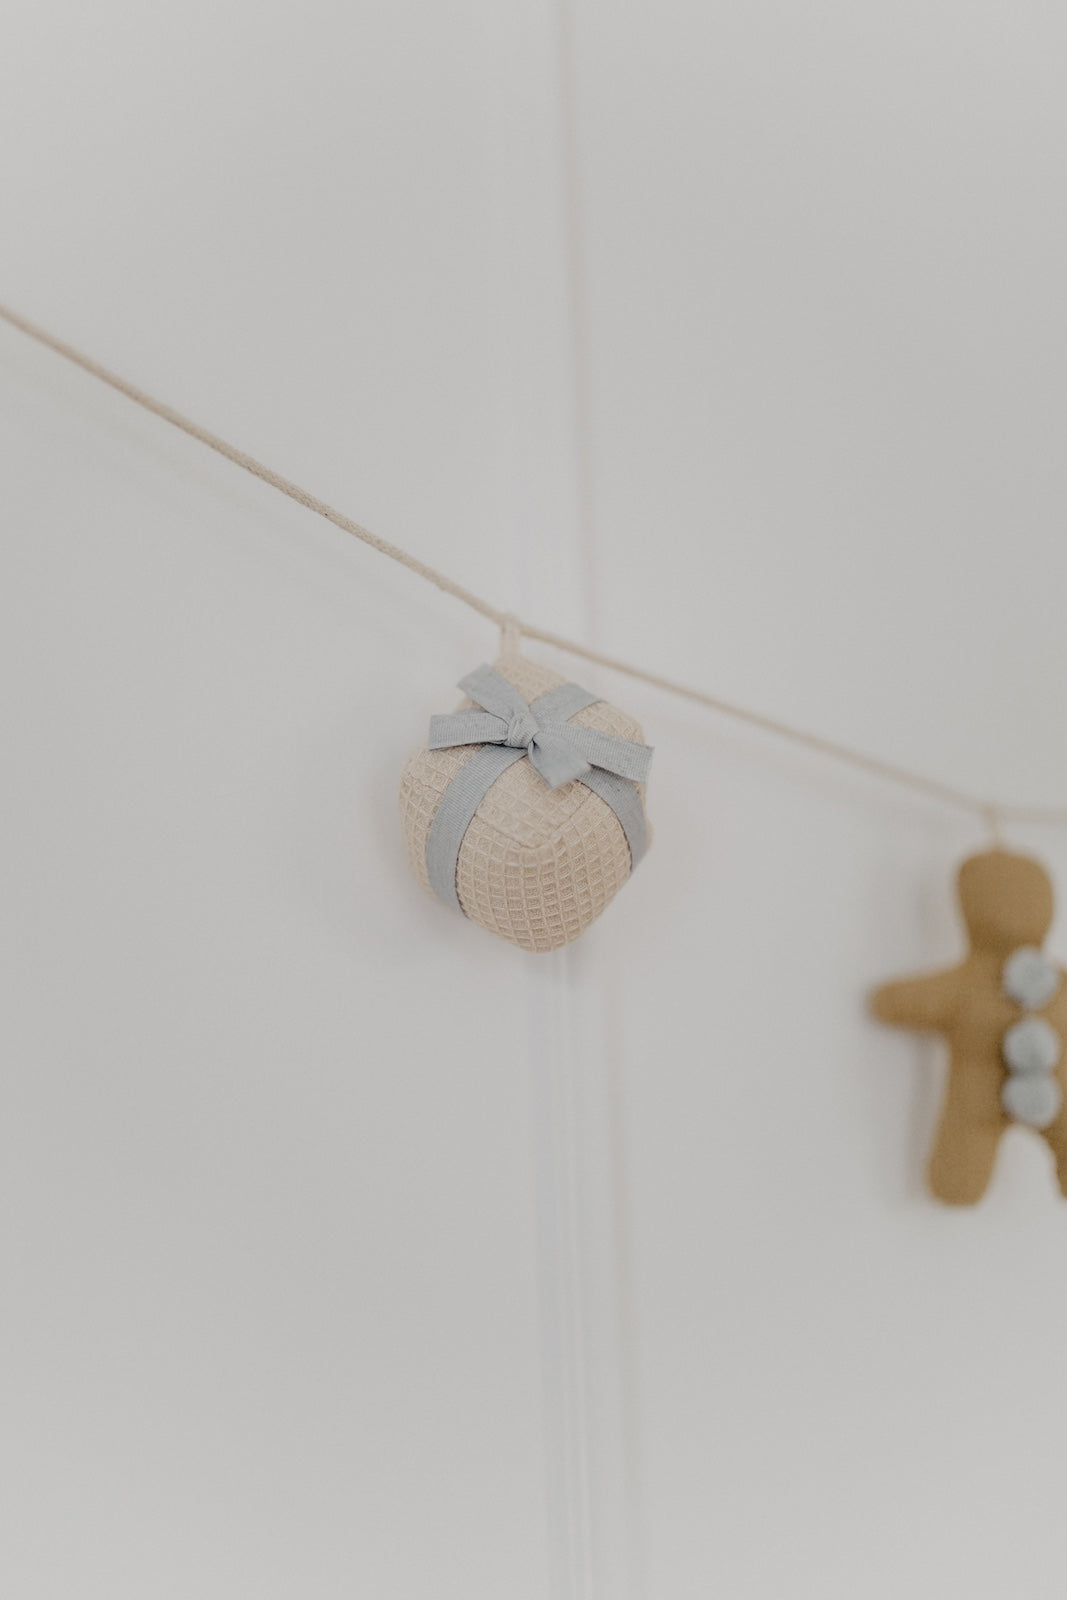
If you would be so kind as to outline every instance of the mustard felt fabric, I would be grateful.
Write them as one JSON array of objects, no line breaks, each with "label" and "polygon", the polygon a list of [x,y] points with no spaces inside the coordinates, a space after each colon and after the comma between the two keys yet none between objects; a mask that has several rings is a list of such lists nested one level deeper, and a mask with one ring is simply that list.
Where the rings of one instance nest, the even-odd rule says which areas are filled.
[{"label": "mustard felt fabric", "polygon": [[[957,890],[971,948],[962,963],[950,969],[887,984],[872,993],[871,1008],[876,1017],[890,1025],[937,1032],[947,1041],[950,1059],[946,1094],[928,1172],[930,1188],[939,1199],[951,1205],[972,1205],[983,1197],[992,1174],[1000,1138],[1011,1122],[1000,1100],[1009,1073],[1002,1052],[1004,1033],[1025,1014],[1041,1015],[1067,1040],[1067,983],[1061,981],[1053,996],[1039,1011],[1028,1013],[1004,990],[1004,968],[1008,957],[1022,946],[1041,947],[1047,935],[1053,914],[1053,889],[1044,867],[1032,858],[997,849],[971,857],[960,866]],[[1053,1152],[1061,1191],[1067,1195],[1067,1095],[1053,1122],[1040,1133]],[[1062,1054],[1054,1073],[1062,1091],[1067,1091],[1067,1064]]]}]

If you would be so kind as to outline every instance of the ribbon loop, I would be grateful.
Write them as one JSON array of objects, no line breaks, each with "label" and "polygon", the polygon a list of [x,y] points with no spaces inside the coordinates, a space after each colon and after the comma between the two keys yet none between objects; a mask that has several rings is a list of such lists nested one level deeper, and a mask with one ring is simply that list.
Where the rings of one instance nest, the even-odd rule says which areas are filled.
[{"label": "ribbon loop", "polygon": [[508,723],[512,718],[524,713],[530,714],[530,705],[512,684],[488,664],[483,664],[460,680],[458,687],[482,708]]},{"label": "ribbon loop", "polygon": [[435,715],[431,719],[427,746],[432,750],[467,744],[498,743],[504,742],[505,723],[500,718],[482,711],[473,711],[444,715]]}]

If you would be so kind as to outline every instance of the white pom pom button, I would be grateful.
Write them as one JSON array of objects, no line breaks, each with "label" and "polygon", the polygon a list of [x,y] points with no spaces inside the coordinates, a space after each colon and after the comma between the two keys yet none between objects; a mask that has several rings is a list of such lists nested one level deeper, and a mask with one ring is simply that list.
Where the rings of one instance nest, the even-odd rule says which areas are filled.
[{"label": "white pom pom button", "polygon": [[1002,979],[1004,989],[1008,996],[1025,1009],[1035,1011],[1042,1009],[1053,997],[1060,985],[1061,976],[1058,970],[1035,946],[1023,946],[1014,951],[1004,965]]},{"label": "white pom pom button", "polygon": [[1058,1081],[1047,1073],[1023,1073],[1007,1078],[1002,1091],[1002,1103],[1005,1110],[1014,1120],[1039,1130],[1047,1129],[1058,1115],[1062,1102],[1062,1093]]},{"label": "white pom pom button", "polygon": [[1028,1017],[1010,1027],[1004,1035],[1003,1046],[1004,1059],[1015,1074],[1049,1073],[1060,1059],[1061,1042],[1058,1034],[1044,1018]]}]

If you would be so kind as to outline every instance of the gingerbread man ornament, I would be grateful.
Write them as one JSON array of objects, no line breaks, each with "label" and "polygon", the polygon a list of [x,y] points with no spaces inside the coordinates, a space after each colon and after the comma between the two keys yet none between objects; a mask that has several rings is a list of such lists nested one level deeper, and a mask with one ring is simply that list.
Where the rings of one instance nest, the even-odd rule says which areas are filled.
[{"label": "gingerbread man ornament", "polygon": [[984,1195],[991,1176],[1001,1135],[1012,1122],[1026,1125],[1041,1133],[1053,1150],[1061,1191],[1067,1195],[1067,1082],[1063,1043],[1067,1036],[1067,986],[1063,972],[1041,952],[1052,919],[1053,893],[1048,875],[1038,861],[997,848],[964,861],[958,876],[958,894],[971,945],[968,956],[955,968],[882,986],[871,996],[874,1015],[888,1024],[942,1033],[950,1048],[949,1078],[938,1134],[928,1169],[933,1194],[951,1205],[973,1205]]}]

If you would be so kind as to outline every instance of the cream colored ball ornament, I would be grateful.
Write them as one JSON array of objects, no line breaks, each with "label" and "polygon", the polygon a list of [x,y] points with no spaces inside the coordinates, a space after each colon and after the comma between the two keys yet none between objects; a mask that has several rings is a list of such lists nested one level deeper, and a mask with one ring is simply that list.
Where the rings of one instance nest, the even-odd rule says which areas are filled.
[{"label": "cream colored ball ornament", "polygon": [[458,685],[469,696],[455,714],[432,717],[428,743],[412,753],[402,773],[399,800],[410,864],[423,887],[489,931],[529,951],[550,951],[575,940],[598,917],[628,878],[650,843],[644,784],[652,754],[636,721],[547,668],[508,648],[493,667],[481,666]]}]

